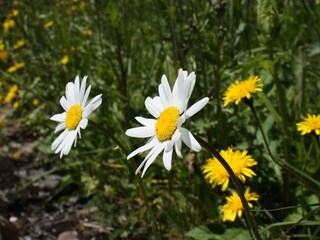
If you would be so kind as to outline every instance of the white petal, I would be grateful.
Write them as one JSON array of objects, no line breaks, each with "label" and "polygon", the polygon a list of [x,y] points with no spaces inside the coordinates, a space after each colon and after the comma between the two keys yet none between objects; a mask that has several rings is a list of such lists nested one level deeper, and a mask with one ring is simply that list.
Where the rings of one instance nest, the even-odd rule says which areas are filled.
[{"label": "white petal", "polygon": [[180,138],[176,140],[175,145],[175,151],[177,155],[181,160],[183,157],[181,153],[182,142],[181,138]]},{"label": "white petal", "polygon": [[70,82],[68,84],[67,82],[66,91],[66,98],[69,103],[71,106],[75,104],[76,103],[75,98],[74,91],[75,93],[74,88],[74,83]]},{"label": "white petal", "polygon": [[192,150],[196,152],[199,152],[201,150],[201,146],[194,137],[191,132],[184,128],[180,128],[179,130],[180,130],[182,141]]},{"label": "white petal", "polygon": [[65,122],[60,122],[62,123],[59,123],[54,132],[55,133],[56,133],[66,128]]},{"label": "white petal", "polygon": [[155,135],[154,128],[149,126],[145,126],[141,127],[137,127],[129,129],[125,132],[126,135],[130,137],[143,138],[145,138],[150,137]]},{"label": "white petal", "polygon": [[65,141],[65,143],[63,149],[61,150],[63,153],[63,155],[68,155],[71,149],[73,144],[75,141],[77,137],[77,131],[73,130],[74,131],[69,131],[69,133],[66,138]]},{"label": "white petal", "polygon": [[50,118],[50,120],[58,122],[64,122],[66,117],[66,112],[60,114],[56,114]]},{"label": "white petal", "polygon": [[150,114],[154,117],[157,118],[159,117],[160,113],[159,107],[155,106],[154,101],[149,97],[147,97],[145,101],[145,105]]},{"label": "white petal", "polygon": [[158,109],[159,112],[161,113],[165,108],[165,107],[162,103],[161,98],[158,96],[157,96],[152,99],[152,100],[154,104]]},{"label": "white petal", "polygon": [[208,97],[205,97],[194,104],[189,108],[188,109],[186,112],[186,119],[192,116],[198,112],[208,103],[209,99]]},{"label": "white petal", "polygon": [[88,123],[88,119],[84,118],[86,119],[82,119],[79,124],[79,125],[81,129],[85,129],[87,127]]},{"label": "white petal", "polygon": [[60,98],[60,103],[64,110],[67,112],[71,106],[70,105],[64,96]]},{"label": "white petal", "polygon": [[86,91],[81,103],[81,107],[84,108],[86,105],[89,94],[91,90],[91,86],[90,84]]},{"label": "white petal", "polygon": [[62,142],[67,135],[68,131],[66,128],[58,137],[58,139],[57,137],[53,143],[52,142],[51,149],[54,150],[62,143]]},{"label": "white petal", "polygon": [[81,104],[80,99],[80,88],[79,77],[78,75],[75,79],[74,86],[74,90],[75,102]]},{"label": "white petal", "polygon": [[180,109],[182,103],[182,99],[181,95],[183,95],[183,92],[182,92],[184,84],[184,75],[182,69],[180,69],[178,75],[178,76],[175,82],[172,93],[173,99],[173,105],[177,106]]},{"label": "white petal", "polygon": [[88,118],[91,114],[93,111],[93,106],[91,105],[87,105],[83,110],[82,118]]},{"label": "white petal", "polygon": [[86,84],[87,76],[84,76],[81,83],[80,94],[79,93],[80,97],[80,102],[82,105],[82,103],[84,96]]},{"label": "white petal", "polygon": [[188,90],[187,99],[190,99],[191,95],[193,91],[196,80],[196,76],[194,72],[191,72],[187,78],[188,82],[189,80],[189,85]]},{"label": "white petal", "polygon": [[136,120],[141,124],[145,126],[155,126],[156,121],[155,119],[151,119],[142,117],[135,117]]},{"label": "white petal", "polygon": [[101,94],[98,95],[94,97],[94,98],[89,101],[88,105],[92,105],[93,109],[94,110],[95,110],[101,105],[102,101],[101,96],[103,95]]},{"label": "white petal", "polygon": [[157,149],[160,144],[161,146],[161,144],[159,141],[157,144],[153,146],[153,147],[149,152],[145,158],[142,162],[138,167],[135,172],[135,174],[139,174],[138,173],[145,164],[148,159],[154,154]]},{"label": "white petal", "polygon": [[172,160],[172,156],[173,150],[171,146],[171,149],[168,149],[168,144],[167,146],[163,153],[163,161],[165,168],[169,171],[171,170]]},{"label": "white petal", "polygon": [[170,87],[167,79],[165,75],[163,75],[161,80],[161,84],[159,86],[159,95],[163,106],[166,107],[171,106],[172,104],[172,95]]},{"label": "white petal", "polygon": [[156,158],[164,148],[166,143],[164,143],[166,142],[162,143],[155,147],[156,149],[155,151],[150,157],[147,161],[144,167],[141,177],[143,177],[146,171],[149,167],[155,160]]},{"label": "white petal", "polygon": [[144,145],[140,147],[132,152],[127,156],[127,159],[129,159],[135,156],[136,155],[141,153],[145,151],[150,149],[155,146],[158,142],[154,136],[151,140],[152,141],[149,141]]}]

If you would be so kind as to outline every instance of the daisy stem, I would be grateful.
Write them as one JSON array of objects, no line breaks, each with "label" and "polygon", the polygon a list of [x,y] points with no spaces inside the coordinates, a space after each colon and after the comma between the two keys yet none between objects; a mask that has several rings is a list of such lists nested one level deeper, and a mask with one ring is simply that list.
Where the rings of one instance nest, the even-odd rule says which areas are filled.
[{"label": "daisy stem", "polygon": [[240,182],[229,165],[219,152],[217,151],[205,141],[201,138],[197,136],[195,136],[195,137],[200,144],[211,154],[219,161],[228,173],[230,177],[232,182],[235,187],[238,194],[242,203],[243,209],[250,229],[251,229],[250,233],[252,234],[254,239],[259,240],[261,240],[261,237],[259,233],[257,225],[254,219],[253,215],[251,215],[249,207],[244,195],[244,192],[241,186]]},{"label": "daisy stem", "polygon": [[[135,177],[138,183],[145,205],[147,208],[151,217],[152,221],[152,227],[156,237],[156,239],[161,240],[162,238],[160,232],[158,228],[158,224],[153,210],[149,203],[147,196],[146,191],[141,178],[136,175],[135,176]],[[122,143],[109,129],[105,128],[98,124],[93,121],[91,121],[96,128],[97,128],[102,132],[116,144],[126,156],[127,155],[129,154],[128,150]],[[136,156],[135,155],[134,160],[130,160],[130,165],[134,172],[136,168],[136,165],[135,160],[140,157]]]},{"label": "daisy stem", "polygon": [[250,108],[256,121],[258,127],[262,135],[264,147],[265,147],[269,155],[273,162],[282,167],[283,167],[298,178],[299,179],[314,192],[318,193],[318,190],[315,189],[306,182],[301,179],[301,177],[307,179],[314,184],[319,188],[320,186],[320,182],[316,180],[307,174],[300,170],[301,169],[296,168],[287,162],[279,159],[276,159],[273,155],[269,147],[266,136],[264,132],[260,121],[254,107],[252,99],[245,101],[245,102]]}]

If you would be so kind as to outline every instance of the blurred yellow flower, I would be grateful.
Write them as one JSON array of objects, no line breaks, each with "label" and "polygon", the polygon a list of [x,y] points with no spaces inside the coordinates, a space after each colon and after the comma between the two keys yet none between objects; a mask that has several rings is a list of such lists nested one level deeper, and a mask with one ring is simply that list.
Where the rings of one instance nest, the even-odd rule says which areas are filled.
[{"label": "blurred yellow flower", "polygon": [[18,93],[19,89],[17,85],[12,85],[14,86],[11,86],[5,98],[4,97],[4,102],[7,103],[13,102],[11,101],[14,100],[16,97]]},{"label": "blurred yellow flower", "polygon": [[43,25],[45,29],[46,28],[47,29],[53,26],[53,21],[49,21]]},{"label": "blurred yellow flower", "polygon": [[92,31],[88,29],[86,29],[82,31],[82,35],[89,37],[92,35]]},{"label": "blurred yellow flower", "polygon": [[4,62],[6,62],[7,61],[9,57],[9,53],[6,51],[0,51],[0,60]]},{"label": "blurred yellow flower", "polygon": [[65,55],[61,58],[60,63],[64,65],[68,63],[69,62],[69,58],[68,55]]},{"label": "blurred yellow flower", "polygon": [[[222,207],[223,217],[223,221],[235,221],[236,216],[240,217],[242,216],[243,208],[242,203],[239,196],[237,192],[233,191],[231,196],[226,197],[227,203]],[[248,203],[249,207],[251,208],[253,207],[252,203],[249,202],[251,201],[258,201],[259,197],[259,195],[258,194],[254,192],[250,192],[250,188],[248,187],[245,192],[244,194],[245,198]]]},{"label": "blurred yellow flower", "polygon": [[19,14],[19,10],[15,9],[14,9],[6,16],[10,17],[14,17],[18,15]]},{"label": "blurred yellow flower", "polygon": [[18,101],[17,101],[13,103],[13,108],[18,108],[20,104],[19,103]]},{"label": "blurred yellow flower", "polygon": [[3,24],[3,29],[5,33],[9,32],[9,30],[13,28],[15,26],[15,22],[14,20],[10,18],[6,18],[6,19]]},{"label": "blurred yellow flower", "polygon": [[0,51],[4,51],[5,50],[5,46],[2,40],[0,40]]},{"label": "blurred yellow flower", "polygon": [[243,98],[250,99],[252,94],[258,91],[262,91],[262,88],[260,88],[264,85],[261,83],[261,79],[257,76],[249,76],[246,80],[242,81],[236,81],[236,83],[230,84],[224,94],[223,101],[224,99],[224,106],[226,106],[231,102],[236,101],[234,102],[238,105]]},{"label": "blurred yellow flower", "polygon": [[[252,166],[257,165],[257,162],[253,159],[251,155],[247,155],[247,150],[242,151],[238,150],[234,151],[230,146],[227,150],[221,150],[220,153],[223,158],[224,158],[231,168],[236,176],[243,182],[245,182],[245,176],[250,178],[256,175],[250,168]],[[229,175],[228,173],[218,160],[214,157],[215,158],[209,158],[203,168],[203,172],[204,176],[209,182],[214,187],[218,185],[222,185],[221,191],[225,191],[229,183]]]},{"label": "blurred yellow flower", "polygon": [[300,131],[301,131],[301,135],[304,135],[313,131],[318,135],[320,135],[320,114],[314,115],[308,114],[304,119],[303,121],[296,124],[297,126],[297,130]]},{"label": "blurred yellow flower", "polygon": [[16,64],[8,68],[7,71],[8,73],[12,73],[15,72],[21,68],[22,68],[26,65],[25,64],[24,62],[19,62],[21,63],[16,63]]},{"label": "blurred yellow flower", "polygon": [[23,45],[24,47],[25,41],[22,39],[18,41],[14,44],[13,48],[16,49],[18,49],[22,47]]},{"label": "blurred yellow flower", "polygon": [[39,106],[40,102],[39,99],[36,98],[32,100],[34,101],[32,102],[34,106],[37,106],[35,107]]},{"label": "blurred yellow flower", "polygon": [[5,124],[5,120],[2,118],[0,118],[0,126],[3,126]]},{"label": "blurred yellow flower", "polygon": [[4,62],[5,62],[7,61],[9,57],[9,53],[5,50],[5,46],[2,40],[0,40],[0,60]]},{"label": "blurred yellow flower", "polygon": [[18,159],[21,157],[21,152],[18,150],[17,150],[13,152],[12,155],[13,158]]}]

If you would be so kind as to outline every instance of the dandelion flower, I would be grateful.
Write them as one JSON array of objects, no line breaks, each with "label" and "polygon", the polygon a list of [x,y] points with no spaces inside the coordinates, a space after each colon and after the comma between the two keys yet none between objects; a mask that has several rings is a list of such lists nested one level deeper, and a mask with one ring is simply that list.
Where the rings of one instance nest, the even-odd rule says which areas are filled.
[{"label": "dandelion flower", "polygon": [[312,115],[308,114],[307,117],[305,117],[303,121],[296,124],[297,126],[297,130],[300,131],[301,131],[301,135],[304,135],[313,131],[318,135],[320,135],[320,114],[314,115]]},{"label": "dandelion flower", "polygon": [[14,20],[10,18],[6,18],[6,19],[3,23],[3,29],[5,33],[9,32],[10,30],[10,29],[14,28],[15,24],[15,21]]},{"label": "dandelion flower", "polygon": [[5,62],[7,61],[9,57],[9,53],[5,50],[5,46],[2,40],[0,40],[0,60],[4,62]]},{"label": "dandelion flower", "polygon": [[69,58],[68,55],[65,55],[61,58],[60,63],[64,65],[65,65],[69,62]]},{"label": "dandelion flower", "polygon": [[23,62],[19,63],[17,63],[14,65],[8,68],[7,71],[8,73],[12,73],[17,71],[25,66],[25,63]]},{"label": "dandelion flower", "polygon": [[236,101],[234,102],[238,105],[242,99],[247,98],[245,99],[250,99],[252,94],[258,91],[262,91],[262,87],[261,80],[258,76],[249,76],[246,80],[242,81],[236,81],[236,83],[230,84],[224,94],[223,101],[224,99],[224,106],[226,106],[231,102]]},{"label": "dandelion flower", "polygon": [[4,97],[4,102],[6,103],[10,103],[15,99],[16,99],[17,96],[19,91],[19,87],[15,84],[16,85],[11,86],[5,98]]},{"label": "dandelion flower", "polygon": [[53,26],[53,21],[49,21],[47,22],[42,26],[47,29]]},{"label": "dandelion flower", "polygon": [[86,29],[82,31],[82,35],[87,36],[85,37],[90,37],[92,35],[92,31],[90,29]]},{"label": "dandelion flower", "polygon": [[25,41],[23,39],[18,41],[13,45],[14,50],[15,49],[18,49],[24,46],[25,45]]},{"label": "dandelion flower", "polygon": [[[231,196],[226,197],[227,203],[222,207],[223,217],[223,221],[235,221],[236,216],[241,217],[243,212],[243,208],[241,200],[237,192],[233,191]],[[248,205],[251,209],[253,207],[252,203],[249,202],[251,201],[258,201],[259,197],[259,195],[258,194],[254,192],[250,192],[250,188],[248,187],[245,192],[244,195],[245,198],[248,203]]]},{"label": "dandelion flower", "polygon": [[15,109],[19,107],[20,105],[18,101],[14,102],[12,106],[14,107],[12,108],[16,108]]},{"label": "dandelion flower", "polygon": [[[221,150],[220,153],[223,158],[224,158],[231,168],[236,176],[243,182],[245,182],[245,176],[250,178],[256,175],[249,167],[256,165],[257,163],[251,156],[246,153],[249,153],[245,150],[241,152],[240,150],[233,151],[233,149],[229,147],[228,150]],[[205,177],[209,182],[214,187],[218,185],[222,185],[221,191],[225,191],[229,183],[229,177],[230,177],[228,173],[219,161],[215,158],[209,158],[204,166],[203,172],[205,175]]]},{"label": "dandelion flower", "polygon": [[140,117],[136,117],[136,120],[144,126],[140,127],[132,128],[126,131],[126,135],[130,137],[143,138],[149,138],[146,144],[129,154],[127,159],[129,159],[136,155],[148,150],[151,149],[143,161],[137,169],[136,175],[144,165],[142,176],[143,176],[147,169],[155,160],[158,155],[163,151],[163,161],[164,165],[167,170],[171,170],[173,148],[174,149],[178,157],[182,159],[181,149],[182,141],[192,150],[196,152],[200,151],[201,147],[190,131],[189,131],[181,126],[185,121],[203,108],[207,103],[209,99],[206,97],[197,102],[187,109],[188,102],[192,93],[196,79],[195,73],[193,72],[188,75],[187,71],[180,69],[172,91],[171,90],[166,76],[162,75],[161,83],[158,88],[160,95],[153,98],[147,97],[145,101],[145,106],[154,119]]},{"label": "dandelion flower", "polygon": [[15,17],[19,14],[19,10],[15,9],[14,9],[6,16],[9,17]]},{"label": "dandelion flower", "polygon": [[64,155],[68,155],[71,149],[73,144],[73,142],[76,147],[77,137],[78,134],[81,139],[80,129],[85,129],[88,123],[88,118],[94,110],[98,108],[102,101],[101,94],[88,101],[87,101],[91,88],[91,84],[86,90],[86,83],[87,75],[83,78],[80,87],[79,77],[77,76],[74,83],[72,82],[67,83],[66,88],[66,96],[61,97],[60,102],[61,105],[65,111],[64,113],[54,115],[50,119],[59,123],[55,130],[55,133],[64,130],[59,136],[53,143],[51,147],[56,153],[60,153],[60,158]]},{"label": "dandelion flower", "polygon": [[32,102],[32,103],[35,107],[39,106],[40,102],[39,99],[35,98],[34,98]]}]

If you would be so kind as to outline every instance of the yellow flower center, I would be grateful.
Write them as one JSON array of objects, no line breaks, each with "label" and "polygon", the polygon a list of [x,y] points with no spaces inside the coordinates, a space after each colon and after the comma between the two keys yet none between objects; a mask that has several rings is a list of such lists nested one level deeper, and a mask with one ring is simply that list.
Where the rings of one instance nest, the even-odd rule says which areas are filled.
[{"label": "yellow flower center", "polygon": [[68,110],[67,115],[65,120],[66,128],[69,130],[75,130],[82,118],[82,109],[80,105],[79,104],[75,104]]},{"label": "yellow flower center", "polygon": [[177,125],[179,117],[179,110],[175,107],[169,107],[162,111],[158,119],[157,120],[155,127],[155,132],[157,137],[159,141],[163,142],[164,141],[170,140],[172,136],[177,128]]}]

